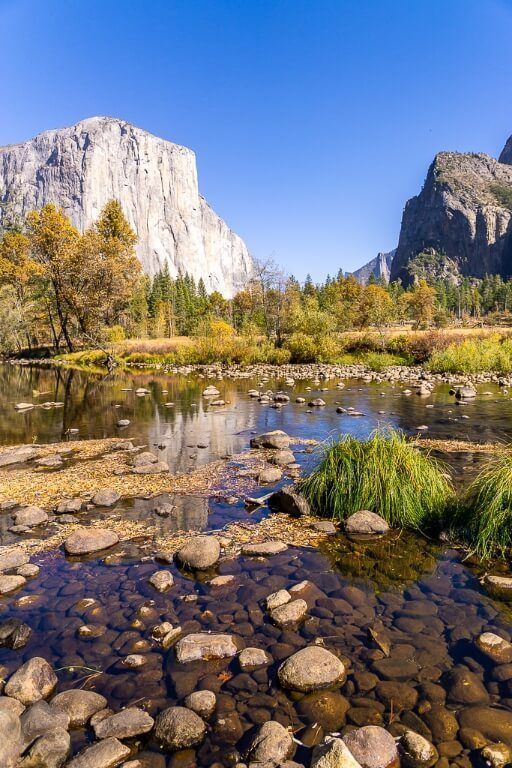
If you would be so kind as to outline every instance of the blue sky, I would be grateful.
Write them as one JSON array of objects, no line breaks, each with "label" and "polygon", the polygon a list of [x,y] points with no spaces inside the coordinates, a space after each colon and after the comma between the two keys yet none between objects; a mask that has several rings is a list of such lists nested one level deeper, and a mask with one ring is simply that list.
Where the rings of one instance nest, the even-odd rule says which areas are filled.
[{"label": "blue sky", "polygon": [[19,142],[46,129],[68,125],[88,116],[103,114],[121,117],[158,135],[193,148],[197,155],[201,192],[262,260],[271,256],[302,280],[309,271],[318,280],[341,269],[355,269],[378,252],[396,246],[404,202],[419,190],[433,155],[439,150],[483,151],[496,156],[512,130],[512,0],[122,0],[0,0],[1,58],[0,144]]}]

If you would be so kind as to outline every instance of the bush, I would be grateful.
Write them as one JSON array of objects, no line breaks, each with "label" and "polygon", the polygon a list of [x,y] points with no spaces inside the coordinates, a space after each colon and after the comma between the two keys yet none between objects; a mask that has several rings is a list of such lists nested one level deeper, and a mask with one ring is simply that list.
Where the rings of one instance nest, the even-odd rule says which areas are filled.
[{"label": "bush", "polygon": [[296,332],[287,337],[286,342],[286,348],[289,352],[289,358],[292,363],[335,363],[339,361],[342,353],[342,345],[333,336],[329,335],[314,336],[300,332]]},{"label": "bush", "polygon": [[379,513],[392,527],[404,527],[420,530],[438,526],[445,510],[453,495],[451,481],[440,464],[406,440],[404,434],[391,430],[375,431],[366,441],[360,441],[352,436],[346,436],[338,442],[324,447],[322,461],[309,477],[301,482],[300,488],[317,514],[342,520],[359,510],[366,509]]},{"label": "bush", "polygon": [[487,372],[508,373],[512,371],[512,339],[504,338],[498,334],[492,334],[484,338],[465,338],[462,342],[449,344],[443,351],[434,352],[428,364],[429,370],[439,373],[472,373]]},{"label": "bush", "polygon": [[460,512],[455,521],[455,526],[467,541],[472,551],[481,557],[486,558],[496,553],[503,555],[512,545],[512,451],[504,451],[488,461],[483,469],[466,491],[461,504]]}]

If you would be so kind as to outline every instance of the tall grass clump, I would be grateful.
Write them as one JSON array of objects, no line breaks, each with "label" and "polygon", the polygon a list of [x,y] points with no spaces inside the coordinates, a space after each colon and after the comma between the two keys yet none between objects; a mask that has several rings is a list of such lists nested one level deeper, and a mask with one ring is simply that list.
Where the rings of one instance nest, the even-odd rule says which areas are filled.
[{"label": "tall grass clump", "polygon": [[467,541],[471,551],[483,558],[487,558],[495,554],[503,555],[512,545],[512,451],[508,450],[497,454],[487,461],[484,467],[468,488],[462,500],[457,522],[459,532]]},{"label": "tall grass clump", "polygon": [[317,514],[342,520],[359,510],[366,509],[380,514],[391,527],[405,527],[422,531],[439,526],[444,512],[453,495],[451,482],[443,467],[429,455],[422,452],[407,440],[402,433],[390,429],[374,432],[366,441],[361,441],[350,435],[325,447],[321,462],[311,475],[301,483],[301,491]]},{"label": "tall grass clump", "polygon": [[485,338],[468,338],[463,341],[451,344],[446,349],[433,352],[427,367],[435,373],[474,373],[487,372],[508,373],[512,372],[512,340],[508,337],[504,337],[497,334],[492,334]]}]

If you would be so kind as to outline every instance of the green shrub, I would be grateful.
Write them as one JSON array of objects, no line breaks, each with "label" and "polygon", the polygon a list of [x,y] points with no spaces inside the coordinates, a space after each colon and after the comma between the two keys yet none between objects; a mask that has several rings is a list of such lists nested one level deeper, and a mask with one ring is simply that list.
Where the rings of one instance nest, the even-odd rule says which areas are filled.
[{"label": "green shrub", "polygon": [[512,451],[505,451],[491,458],[480,473],[471,484],[464,495],[460,507],[460,511],[455,521],[454,526],[466,541],[473,552],[484,558],[497,554],[503,555],[512,545]]},{"label": "green shrub", "polygon": [[458,343],[452,343],[442,351],[434,352],[428,364],[430,370],[437,373],[475,373],[492,371],[499,373],[508,373],[512,371],[512,339],[504,338],[497,334],[492,334],[484,338],[467,338]]},{"label": "green shrub", "polygon": [[346,436],[338,442],[324,447],[322,461],[310,476],[301,482],[300,488],[317,514],[342,520],[357,511],[367,509],[378,513],[393,527],[404,527],[420,530],[438,526],[447,505],[454,498],[451,481],[440,464],[407,441],[404,434],[391,430],[375,431],[366,441],[361,441],[352,436]]},{"label": "green shrub", "polygon": [[504,184],[494,183],[490,185],[490,190],[500,205],[501,205],[507,208],[512,209],[512,187]]}]

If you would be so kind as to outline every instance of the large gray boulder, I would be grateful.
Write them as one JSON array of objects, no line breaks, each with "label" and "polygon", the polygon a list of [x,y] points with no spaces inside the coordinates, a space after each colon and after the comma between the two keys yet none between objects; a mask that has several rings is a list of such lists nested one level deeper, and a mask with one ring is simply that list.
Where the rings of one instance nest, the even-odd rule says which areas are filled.
[{"label": "large gray boulder", "polygon": [[362,768],[399,768],[400,762],[396,742],[392,735],[380,726],[365,726],[349,733],[344,736],[344,742]]},{"label": "large gray boulder", "polygon": [[389,531],[389,526],[385,520],[379,515],[368,510],[361,510],[349,516],[345,522],[345,531],[351,535],[383,535]]},{"label": "large gray boulder", "polygon": [[284,661],[278,669],[278,679],[284,688],[306,693],[337,685],[342,685],[346,678],[346,670],[340,659],[328,650],[319,646],[309,646],[298,651]]},{"label": "large gray boulder", "polygon": [[46,702],[41,700],[32,705],[22,714],[20,719],[22,728],[22,750],[24,751],[39,737],[58,728],[62,728],[66,730],[69,726],[69,716],[63,711],[53,708]]},{"label": "large gray boulder", "polygon": [[273,431],[261,434],[252,438],[250,442],[251,448],[285,449],[289,447],[291,440],[289,436],[282,430],[273,430]]},{"label": "large gray boulder", "polygon": [[175,651],[177,659],[180,663],[188,663],[192,661],[228,658],[236,655],[238,650],[231,635],[203,633],[194,633],[186,636],[179,640],[175,647]]},{"label": "large gray boulder", "polygon": [[131,749],[115,738],[109,738],[87,747],[75,757],[67,763],[66,768],[114,768],[130,755]]},{"label": "large gray boulder", "polygon": [[0,710],[0,765],[4,768],[15,768],[18,758],[21,753],[21,725],[19,717],[14,713]]},{"label": "large gray boulder", "polygon": [[104,739],[114,737],[120,739],[130,738],[147,733],[153,728],[154,722],[153,718],[145,711],[136,707],[129,707],[102,720],[93,726],[95,734],[98,739]]},{"label": "large gray boulder", "polygon": [[179,564],[187,568],[194,570],[206,570],[212,567],[218,562],[220,555],[220,544],[217,538],[213,536],[196,536],[189,539],[176,553],[176,558]]},{"label": "large gray boulder", "polygon": [[107,699],[103,696],[93,691],[77,689],[72,689],[59,693],[52,698],[50,702],[51,706],[63,711],[69,716],[69,728],[75,728],[85,726],[93,715],[107,707]]},{"label": "large gray boulder", "polygon": [[156,720],[155,731],[155,738],[167,751],[175,751],[195,746],[202,742],[206,733],[206,726],[203,720],[193,711],[184,707],[170,707],[159,714]]},{"label": "large gray boulder", "polygon": [[311,515],[311,511],[309,503],[300,493],[295,490],[293,486],[285,486],[270,497],[268,505],[272,508],[293,516]]},{"label": "large gray boulder", "polygon": [[14,549],[0,553],[0,572],[8,571],[29,563],[30,557],[26,552],[18,549]]},{"label": "large gray boulder", "polygon": [[19,764],[19,768],[61,768],[65,763],[70,751],[71,741],[70,736],[66,729],[60,727],[56,727],[51,731],[47,732],[36,740],[21,763]]},{"label": "large gray boulder", "polygon": [[261,726],[248,751],[248,759],[252,762],[279,766],[284,761],[291,757],[294,751],[294,743],[291,733],[281,724],[275,721],[267,721]]},{"label": "large gray boulder", "polygon": [[56,676],[52,668],[45,659],[38,657],[33,657],[19,668],[9,679],[4,690],[5,695],[16,699],[27,706],[47,697],[52,693],[58,681]]},{"label": "large gray boulder", "polygon": [[48,515],[42,508],[31,505],[30,506],[26,506],[15,512],[12,515],[15,525],[20,525],[29,527],[33,527],[48,523]]},{"label": "large gray boulder", "polygon": [[113,531],[107,529],[97,528],[80,528],[73,533],[64,541],[64,547],[67,553],[71,555],[84,555],[104,550],[113,546],[119,542],[119,536]]}]

